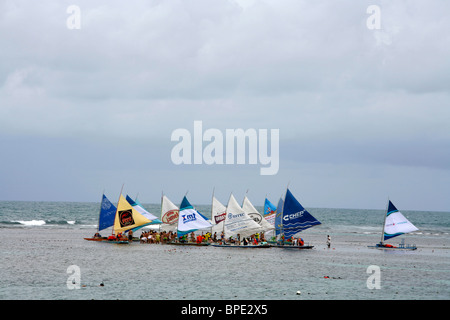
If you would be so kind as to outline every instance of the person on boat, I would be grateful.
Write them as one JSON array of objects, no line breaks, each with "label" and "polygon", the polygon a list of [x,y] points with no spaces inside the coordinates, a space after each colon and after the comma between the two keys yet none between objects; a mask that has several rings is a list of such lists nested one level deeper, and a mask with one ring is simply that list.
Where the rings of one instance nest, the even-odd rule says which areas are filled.
[{"label": "person on boat", "polygon": [[131,243],[133,240],[133,231],[131,230],[129,230],[128,235],[128,239]]},{"label": "person on boat", "polygon": [[237,234],[237,244],[240,245],[241,245],[241,243],[240,234]]},{"label": "person on boat", "polygon": [[298,240],[298,244],[299,246],[303,246],[304,244],[304,240],[303,239],[299,237]]},{"label": "person on boat", "polygon": [[243,241],[243,245],[246,246],[248,245],[248,241],[247,238],[244,237]]},{"label": "person on boat", "polygon": [[100,232],[96,232],[93,237],[94,238],[101,238],[102,236],[98,233]]},{"label": "person on boat", "polygon": [[215,232],[212,238],[213,242],[217,242],[217,232]]}]

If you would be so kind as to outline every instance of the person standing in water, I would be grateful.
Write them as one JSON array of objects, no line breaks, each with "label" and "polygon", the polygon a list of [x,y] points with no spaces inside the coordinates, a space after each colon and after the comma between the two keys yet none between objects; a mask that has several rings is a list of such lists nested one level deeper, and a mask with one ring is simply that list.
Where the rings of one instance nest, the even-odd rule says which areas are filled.
[{"label": "person standing in water", "polygon": [[330,248],[331,244],[331,239],[330,235],[327,235],[327,239],[326,243],[328,248]]}]

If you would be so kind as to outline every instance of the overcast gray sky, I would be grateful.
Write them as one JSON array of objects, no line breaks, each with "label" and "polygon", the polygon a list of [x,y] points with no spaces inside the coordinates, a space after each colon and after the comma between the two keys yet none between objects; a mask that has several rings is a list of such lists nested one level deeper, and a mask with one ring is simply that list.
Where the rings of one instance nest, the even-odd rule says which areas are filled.
[{"label": "overcast gray sky", "polygon": [[[250,201],[261,206],[266,195],[276,204],[289,182],[291,191],[305,207],[385,208],[388,196],[401,209],[450,211],[450,26],[448,1],[350,1],[253,0],[63,1],[0,0],[0,200],[100,201],[102,190],[115,202],[122,187],[133,197],[138,193],[141,202],[159,203],[162,190],[175,203],[179,203],[187,190],[192,204],[210,204],[213,186],[220,201],[226,203],[231,191],[240,202],[248,188]],[[170,155],[175,143],[170,140],[173,130],[183,127],[193,132],[193,120],[202,120],[204,129],[280,129],[280,167],[277,175],[260,176],[260,165],[173,165]],[[69,29],[66,23],[71,14],[66,11],[71,4],[80,7],[80,29]],[[379,5],[381,29],[368,29],[369,5]]]}]

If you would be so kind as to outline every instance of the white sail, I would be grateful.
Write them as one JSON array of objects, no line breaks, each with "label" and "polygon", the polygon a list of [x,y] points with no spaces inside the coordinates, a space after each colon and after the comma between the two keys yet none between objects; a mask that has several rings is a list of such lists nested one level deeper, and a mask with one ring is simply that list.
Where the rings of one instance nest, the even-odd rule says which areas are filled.
[{"label": "white sail", "polygon": [[266,232],[275,229],[273,224],[272,226],[269,222],[266,221],[266,220],[257,210],[252,204],[248,198],[246,195],[244,198],[242,209],[256,222],[260,225],[262,229],[261,232]]},{"label": "white sail", "polygon": [[233,195],[231,195],[227,206],[225,224],[225,237],[227,238],[235,236],[240,235],[241,239],[244,237],[247,237],[256,233],[261,232],[262,229],[260,225],[253,220],[239,205]]},{"label": "white sail", "polygon": [[220,239],[221,234],[224,229],[224,224],[226,213],[226,207],[219,201],[213,196],[212,205],[211,218],[211,222],[213,225],[211,233],[213,234],[217,231],[217,237]]},{"label": "white sail", "polygon": [[161,220],[163,224],[161,224],[160,230],[168,232],[171,231],[175,232],[177,229],[177,225],[179,212],[179,208],[174,204],[171,202],[167,196],[163,195],[162,197],[161,208]]},{"label": "white sail", "polygon": [[384,233],[383,235],[385,240],[407,233],[419,230],[408,220],[403,215],[392,203],[393,202],[389,201],[388,206],[385,222],[384,229]]},{"label": "white sail", "polygon": [[182,201],[180,208],[178,223],[178,235],[193,232],[199,229],[209,228],[212,226],[208,219],[195,209],[189,202],[185,196]]}]

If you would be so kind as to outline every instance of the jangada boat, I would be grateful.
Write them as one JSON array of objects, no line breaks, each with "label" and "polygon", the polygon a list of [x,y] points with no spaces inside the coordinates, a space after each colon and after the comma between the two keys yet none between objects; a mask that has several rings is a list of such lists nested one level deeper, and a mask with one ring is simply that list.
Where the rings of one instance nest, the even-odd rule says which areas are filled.
[{"label": "jangada boat", "polygon": [[416,231],[419,229],[413,225],[393,204],[389,199],[388,201],[388,206],[386,211],[380,243],[373,246],[367,246],[370,248],[380,249],[397,250],[415,250],[418,248],[414,245],[405,244],[403,239],[399,246],[394,246],[389,244],[385,244],[384,241],[398,236],[404,234]]}]

